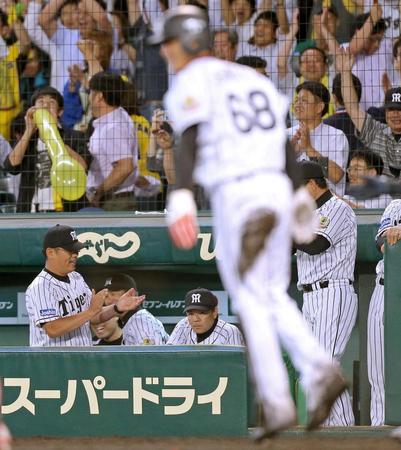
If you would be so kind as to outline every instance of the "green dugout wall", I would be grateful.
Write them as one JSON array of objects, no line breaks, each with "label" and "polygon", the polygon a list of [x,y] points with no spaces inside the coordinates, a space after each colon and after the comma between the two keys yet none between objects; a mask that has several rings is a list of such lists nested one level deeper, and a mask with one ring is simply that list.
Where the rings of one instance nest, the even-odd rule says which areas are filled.
[{"label": "green dugout wall", "polygon": [[[79,259],[79,269],[92,287],[100,287],[106,276],[115,271],[123,270],[133,275],[137,281],[141,292],[146,293],[147,308],[163,321],[168,331],[182,316],[183,296],[186,291],[197,286],[206,286],[218,294],[223,318],[235,323],[236,319],[231,310],[229,299],[223,289],[216,270],[214,247],[211,232],[211,219],[209,215],[200,215],[201,230],[196,248],[187,252],[177,250],[170,244],[163,215],[109,214],[94,215],[71,214],[2,215],[0,222],[1,249],[0,254],[0,346],[23,346],[28,344],[27,316],[23,306],[25,289],[44,264],[41,249],[44,234],[48,228],[58,223],[67,224],[76,228],[80,239],[87,242],[90,246]],[[359,295],[359,313],[358,322],[342,362],[349,378],[353,381],[354,396],[357,401],[358,422],[362,424],[369,424],[369,391],[366,373],[366,324],[369,299],[374,286],[375,266],[380,257],[374,245],[374,239],[382,211],[372,210],[358,213],[358,244],[355,285]],[[299,301],[300,295],[296,288],[296,273],[294,272],[290,292]]]}]

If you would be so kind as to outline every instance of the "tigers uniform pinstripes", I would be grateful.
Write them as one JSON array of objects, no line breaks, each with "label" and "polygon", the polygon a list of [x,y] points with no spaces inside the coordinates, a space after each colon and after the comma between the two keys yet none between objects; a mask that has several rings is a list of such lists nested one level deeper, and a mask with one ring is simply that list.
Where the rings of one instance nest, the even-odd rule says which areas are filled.
[{"label": "tigers uniform pinstripes", "polygon": [[[370,301],[368,317],[368,342],[367,346],[368,368],[368,376],[371,387],[371,426],[380,426],[384,425],[385,397],[384,365],[384,261],[380,260],[376,267],[376,284]],[[376,240],[389,228],[400,225],[401,223],[401,200],[393,200],[387,207],[382,215],[379,229],[376,236]]]},{"label": "tigers uniform pinstripes", "polygon": [[169,337],[164,328],[161,322],[145,309],[141,309],[131,316],[123,328],[123,335],[124,345],[165,345]]},{"label": "tigers uniform pinstripes", "polygon": [[[303,291],[303,314],[313,333],[318,339],[321,344],[336,361],[341,359],[355,323],[357,314],[357,298],[353,286],[357,239],[356,218],[352,208],[343,201],[327,191],[317,201],[319,221],[320,226],[316,233],[326,238],[331,246],[325,251],[316,255],[311,255],[301,251],[297,250],[298,288]],[[337,399],[325,424],[329,426],[349,426],[354,424],[354,418],[350,396],[346,391]]]},{"label": "tigers uniform pinstripes", "polygon": [[237,327],[224,321],[219,319],[212,333],[204,340],[199,343],[197,341],[197,334],[192,329],[187,318],[184,318],[176,325],[170,337],[167,342],[167,344],[175,345],[198,344],[203,344],[208,345],[212,344],[223,345],[244,345],[243,336]]},{"label": "tigers uniform pinstripes", "polygon": [[89,308],[92,295],[91,291],[81,275],[76,272],[72,272],[64,277],[57,276],[44,269],[43,269],[32,282],[27,289],[26,294],[26,304],[29,317],[30,331],[30,346],[92,346],[92,338],[89,321],[80,327],[59,337],[53,338],[49,337],[42,327],[45,323],[65,317],[69,317],[86,310]]}]

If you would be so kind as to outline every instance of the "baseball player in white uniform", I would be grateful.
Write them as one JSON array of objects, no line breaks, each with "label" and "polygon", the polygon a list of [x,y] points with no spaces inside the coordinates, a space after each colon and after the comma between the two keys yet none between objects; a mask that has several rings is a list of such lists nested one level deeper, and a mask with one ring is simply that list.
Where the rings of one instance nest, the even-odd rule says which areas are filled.
[{"label": "baseball player in white uniform", "polygon": [[[355,213],[347,203],[333,195],[329,189],[322,168],[318,163],[306,161],[301,164],[305,185],[316,202],[319,221],[314,240],[307,244],[296,244],[297,252],[298,287],[303,293],[303,314],[313,333],[322,345],[335,360],[340,360],[348,342],[356,320],[357,310],[357,297],[353,288],[354,272],[357,242],[357,230]],[[354,418],[350,396],[346,390],[337,400],[334,404],[330,415],[324,425],[329,426],[347,426],[354,425]]]},{"label": "baseball player in white uniform", "polygon": [[[310,210],[310,197],[302,190],[294,197],[291,182],[285,173],[290,148],[286,144],[285,120],[288,108],[287,101],[268,79],[250,68],[210,57],[211,38],[204,12],[193,6],[183,5],[166,13],[155,27],[154,35],[148,40],[152,44],[161,44],[161,52],[176,74],[174,82],[165,99],[167,111],[180,141],[176,149],[176,190],[169,194],[167,219],[173,243],[182,248],[192,248],[197,242],[198,229],[192,189],[193,179],[205,188],[211,200],[215,236],[219,237],[219,272],[233,302],[245,334],[256,386],[263,408],[265,424],[255,437],[259,440],[273,435],[295,423],[296,419],[295,408],[289,391],[288,376],[282,359],[280,343],[286,348],[301,375],[302,385],[311,394],[308,398],[309,419],[308,428],[313,429],[325,420],[335,399],[347,387],[340,370],[312,336],[295,304],[287,295],[290,264],[290,226],[293,221],[291,205],[292,201],[305,212]],[[307,225],[301,230],[310,238]]]},{"label": "baseball player in white uniform", "polygon": [[218,317],[218,299],[209,289],[198,288],[188,292],[185,297],[185,306],[184,311],[187,317],[181,320],[175,327],[167,343],[172,345],[203,344],[208,345],[212,344],[221,345],[244,345],[244,341],[241,333],[236,326],[228,323]]},{"label": "baseball player in white uniform", "polygon": [[[384,362],[384,261],[380,260],[376,267],[376,284],[370,301],[368,317],[368,376],[371,387],[371,426],[380,426],[384,425],[385,401]],[[393,200],[385,210],[381,218],[380,226],[376,238],[376,244],[379,251],[384,252],[384,243],[387,239],[388,244],[393,245],[401,238],[401,200]]]},{"label": "baseball player in white uniform", "polygon": [[97,293],[91,291],[80,274],[75,271],[79,251],[86,246],[78,241],[75,230],[69,226],[57,225],[48,230],[44,238],[43,251],[46,258],[45,268],[40,272],[26,290],[26,303],[30,325],[30,346],[92,346],[92,337],[90,327],[90,322],[94,324],[106,321],[112,317],[138,307],[144,301],[144,296],[136,297],[133,290],[129,291],[119,299],[116,305],[103,308],[107,292],[106,288]]},{"label": "baseball player in white uniform", "polygon": [[[169,336],[166,332],[162,323],[148,311],[139,304],[138,308],[129,311],[119,318],[119,325],[123,331],[123,345],[161,345],[166,344]],[[137,295],[137,285],[134,279],[127,274],[119,273],[107,277],[104,286],[108,290],[105,305],[115,304],[119,298],[132,288]]]}]

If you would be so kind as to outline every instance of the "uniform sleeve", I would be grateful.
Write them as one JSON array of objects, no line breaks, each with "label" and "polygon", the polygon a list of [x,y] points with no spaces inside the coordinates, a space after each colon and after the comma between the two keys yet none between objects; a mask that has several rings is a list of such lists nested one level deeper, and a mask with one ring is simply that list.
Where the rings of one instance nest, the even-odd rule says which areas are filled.
[{"label": "uniform sleeve", "polygon": [[184,318],[176,325],[167,342],[167,345],[184,345],[189,343],[189,339],[188,338],[190,330],[189,324],[187,319],[185,318]]},{"label": "uniform sleeve", "polygon": [[207,90],[207,81],[206,77],[200,77],[198,73],[192,72],[182,72],[171,90],[166,97],[165,104],[169,120],[171,120],[175,132],[180,135],[191,126],[207,122],[211,116],[209,102],[209,96]]},{"label": "uniform sleeve", "polygon": [[350,207],[349,207],[343,202],[336,205],[328,211],[324,210],[319,213],[319,222],[320,226],[318,230],[316,230],[316,234],[323,236],[329,241],[331,246],[333,246],[343,238],[345,234],[348,234],[350,227],[355,227],[356,225],[354,221],[352,221],[350,215],[354,214]]},{"label": "uniform sleeve", "polygon": [[166,341],[165,337],[161,330],[160,325],[156,319],[143,314],[134,314],[123,328],[125,345],[163,345]]},{"label": "uniform sleeve", "polygon": [[29,317],[34,324],[39,327],[46,323],[60,318],[58,306],[52,298],[55,298],[54,291],[50,283],[45,280],[39,280],[39,282],[34,284],[29,287],[26,293],[26,304]]},{"label": "uniform sleeve", "polygon": [[379,229],[376,236],[376,239],[382,235],[387,229],[392,227],[398,225],[398,222],[401,218],[401,200],[395,200],[390,203],[385,210],[381,218]]}]

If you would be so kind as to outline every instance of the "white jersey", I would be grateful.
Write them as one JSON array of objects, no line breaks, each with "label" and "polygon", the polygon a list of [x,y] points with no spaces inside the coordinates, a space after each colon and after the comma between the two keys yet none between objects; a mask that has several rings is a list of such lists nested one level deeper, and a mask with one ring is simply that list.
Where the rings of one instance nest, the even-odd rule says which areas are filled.
[{"label": "white jersey", "polygon": [[335,196],[332,196],[320,206],[317,210],[320,226],[316,233],[326,238],[330,243],[330,247],[322,253],[317,255],[310,255],[299,250],[297,252],[298,286],[326,280],[354,280],[354,268],[356,255],[357,241],[357,232],[356,217],[354,212],[348,204]]},{"label": "white jersey", "polygon": [[197,334],[192,329],[189,323],[188,318],[184,318],[176,325],[167,343],[173,345],[182,345],[201,344],[208,345],[212,344],[221,345],[244,345],[243,336],[237,327],[224,321],[219,319],[213,331],[206,339],[199,343],[197,341]]},{"label": "white jersey", "polygon": [[133,314],[123,328],[123,335],[124,345],[162,345],[166,343],[169,337],[164,328],[161,322],[145,309],[141,309],[134,314]]},{"label": "white jersey", "polygon": [[[348,140],[345,134],[340,130],[321,122],[314,130],[310,131],[310,139],[312,147],[316,150],[323,156],[336,163],[344,172],[343,176],[338,183],[334,184],[329,180],[328,181],[329,188],[335,192],[339,196],[343,196],[345,192],[346,178],[345,172],[347,165],[349,150]],[[309,160],[309,158],[305,152],[301,152],[298,157],[298,161]],[[300,126],[298,125],[288,129],[289,136],[292,137]]]},{"label": "white jersey", "polygon": [[201,57],[194,60],[178,73],[172,86],[165,97],[166,108],[176,132],[180,135],[191,126],[198,125],[198,152],[194,175],[195,180],[210,191],[219,185],[262,172],[283,172],[285,167],[285,119],[288,108],[288,101],[274,87],[271,81],[250,68],[211,57]]},{"label": "white jersey", "polygon": [[[380,224],[379,229],[376,236],[376,240],[379,237],[389,228],[397,226],[401,224],[401,200],[393,200],[387,207],[383,213]],[[378,262],[376,267],[376,271],[377,275],[384,277],[384,261],[383,259]]]},{"label": "white jersey", "polygon": [[80,327],[57,338],[50,338],[42,327],[45,323],[66,317],[73,316],[88,309],[91,301],[92,294],[90,289],[80,274],[76,272],[71,272],[65,277],[57,277],[43,269],[29,286],[26,292],[26,305],[29,317],[30,327],[30,346],[92,346],[92,338],[89,321]]}]

